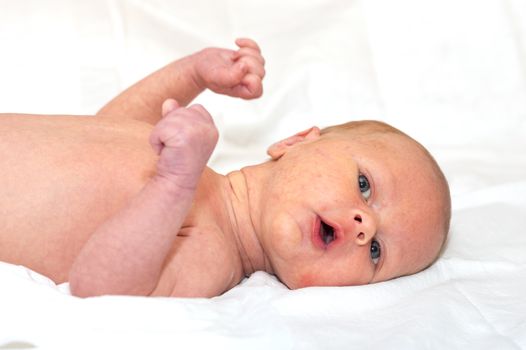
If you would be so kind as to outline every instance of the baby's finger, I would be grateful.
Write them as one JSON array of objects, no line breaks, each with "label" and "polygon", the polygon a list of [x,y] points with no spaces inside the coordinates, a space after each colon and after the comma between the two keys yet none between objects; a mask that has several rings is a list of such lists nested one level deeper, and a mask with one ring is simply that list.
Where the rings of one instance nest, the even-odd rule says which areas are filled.
[{"label": "baby's finger", "polygon": [[261,52],[261,50],[259,46],[254,40],[247,38],[237,38],[235,42],[237,46],[241,47],[240,48],[244,47],[248,47],[257,50],[260,54]]},{"label": "baby's finger", "polygon": [[238,50],[234,60],[236,60],[240,58],[240,57],[247,56],[253,57],[260,62],[260,64],[264,66],[265,64],[265,60],[261,54],[256,50],[252,48],[244,47]]},{"label": "baby's finger", "polygon": [[247,63],[243,61],[239,60],[234,64],[233,69],[228,70],[228,72],[222,76],[218,82],[222,85],[227,87],[231,87],[236,85],[240,83],[242,79],[249,71],[249,67]]},{"label": "baby's finger", "polygon": [[263,92],[263,86],[262,88],[261,78],[257,75],[253,74],[249,74],[243,78],[242,84],[238,86],[235,90],[236,95],[244,99],[252,99],[257,98],[261,96]]},{"label": "baby's finger", "polygon": [[265,70],[263,66],[258,59],[257,59],[252,56],[243,56],[237,61],[241,64],[245,64],[247,68],[248,73],[254,74],[259,76],[261,79],[264,78],[265,74]]}]

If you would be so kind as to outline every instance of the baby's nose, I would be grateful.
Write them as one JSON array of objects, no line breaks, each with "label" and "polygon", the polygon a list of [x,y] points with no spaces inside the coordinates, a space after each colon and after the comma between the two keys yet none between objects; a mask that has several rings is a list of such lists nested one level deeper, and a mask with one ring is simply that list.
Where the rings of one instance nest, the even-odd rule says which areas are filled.
[{"label": "baby's nose", "polygon": [[375,216],[371,213],[367,211],[359,209],[354,209],[351,215],[352,219],[351,233],[357,244],[362,245],[369,243],[371,239],[375,236],[376,232],[376,220]]}]

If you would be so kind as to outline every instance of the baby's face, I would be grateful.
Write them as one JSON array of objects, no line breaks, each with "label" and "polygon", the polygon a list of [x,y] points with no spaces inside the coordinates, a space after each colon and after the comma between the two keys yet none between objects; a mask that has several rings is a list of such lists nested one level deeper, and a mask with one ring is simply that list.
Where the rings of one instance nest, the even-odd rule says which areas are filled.
[{"label": "baby's face", "polygon": [[429,265],[437,254],[444,238],[443,209],[444,201],[429,161],[415,144],[403,136],[391,133],[357,138],[350,137],[344,133],[329,133],[314,141],[297,145],[289,150],[277,161],[275,174],[267,185],[263,211],[261,241],[276,275],[291,289],[309,286],[343,286],[367,284],[417,272]]}]

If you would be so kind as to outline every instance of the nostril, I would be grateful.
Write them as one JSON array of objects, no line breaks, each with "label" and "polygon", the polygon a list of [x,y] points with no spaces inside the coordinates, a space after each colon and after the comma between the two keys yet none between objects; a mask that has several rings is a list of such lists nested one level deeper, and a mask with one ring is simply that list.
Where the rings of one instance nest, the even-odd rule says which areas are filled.
[{"label": "nostril", "polygon": [[356,214],[354,220],[360,223],[362,223],[362,219],[360,215],[357,214],[357,216]]}]

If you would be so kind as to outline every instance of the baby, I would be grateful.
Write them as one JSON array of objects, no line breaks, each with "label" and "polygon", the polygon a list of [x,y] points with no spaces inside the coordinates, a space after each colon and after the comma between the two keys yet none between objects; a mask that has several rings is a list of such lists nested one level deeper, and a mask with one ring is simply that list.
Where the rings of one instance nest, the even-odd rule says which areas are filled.
[{"label": "baby", "polygon": [[447,235],[450,217],[450,198],[446,179],[431,156],[419,143],[387,124],[373,121],[352,122],[323,129],[313,127],[274,144],[267,150],[271,160],[222,176],[205,166],[217,142],[218,133],[208,112],[200,105],[186,106],[206,88],[218,93],[245,99],[261,96],[265,62],[257,44],[249,39],[237,39],[238,50],[208,48],[170,64],[129,88],[100,110],[95,117],[69,116],[45,116],[4,114],[0,118],[0,260],[26,266],[51,278],[57,283],[69,281],[72,294],[83,297],[110,294],[199,297],[217,296],[235,286],[245,277],[256,271],[265,271],[275,275],[291,289],[313,286],[350,286],[378,282],[422,271],[436,259]]}]

